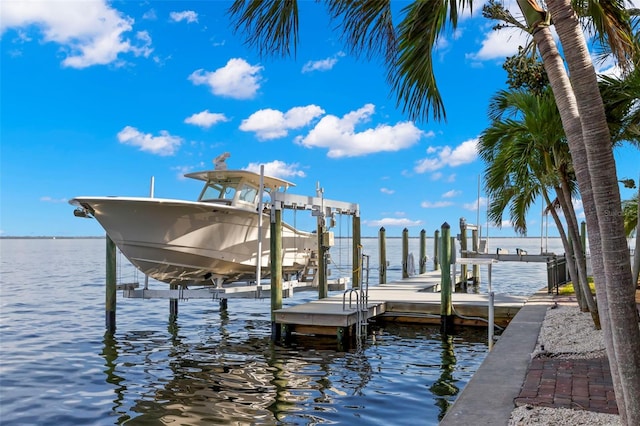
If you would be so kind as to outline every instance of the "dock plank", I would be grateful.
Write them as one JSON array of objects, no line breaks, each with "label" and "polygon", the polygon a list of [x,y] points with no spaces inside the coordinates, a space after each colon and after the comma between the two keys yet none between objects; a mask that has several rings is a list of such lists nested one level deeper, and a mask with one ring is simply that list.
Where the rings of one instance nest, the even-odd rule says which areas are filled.
[{"label": "dock plank", "polygon": [[[433,271],[392,282],[369,287],[366,320],[382,316],[400,321],[411,321],[413,316],[416,322],[439,322],[441,295],[438,290],[440,283],[440,271]],[[281,309],[274,312],[276,323],[297,326],[330,327],[350,327],[358,323],[358,314],[354,300],[349,307],[348,295],[340,294],[323,299]],[[480,325],[478,320],[462,317],[488,317],[489,294],[459,293],[452,293],[452,299],[455,311],[459,315],[460,323]],[[526,302],[527,298],[523,296],[500,295],[496,294],[494,301],[495,320],[498,325],[506,325],[517,313]]]}]

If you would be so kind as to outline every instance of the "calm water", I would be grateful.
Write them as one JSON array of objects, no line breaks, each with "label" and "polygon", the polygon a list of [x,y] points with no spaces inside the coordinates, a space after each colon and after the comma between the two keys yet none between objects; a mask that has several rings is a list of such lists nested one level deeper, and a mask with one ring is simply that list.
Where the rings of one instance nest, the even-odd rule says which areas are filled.
[{"label": "calm water", "polygon": [[[217,301],[181,301],[176,322],[169,322],[168,300],[117,299],[117,331],[113,337],[104,334],[104,294],[105,243],[103,239],[0,239],[0,422],[4,425],[213,424],[234,425],[388,424],[391,418],[394,425],[436,425],[483,360],[487,352],[486,329],[466,329],[454,337],[442,338],[437,327],[390,325],[377,328],[356,348],[340,352],[332,338],[321,341],[298,339],[289,346],[275,346],[270,341],[270,300],[229,300],[228,310],[221,310]],[[502,264],[493,267],[493,289],[498,293],[528,295],[547,284],[545,264]],[[524,248],[532,254],[540,252],[540,239],[494,239],[489,248]],[[400,276],[401,238],[387,238],[390,282]],[[349,240],[337,239],[331,256],[336,264],[348,265]],[[363,239],[363,252],[370,255],[371,268],[377,268],[377,239]],[[117,271],[122,283],[139,278],[122,257],[117,259],[124,264]],[[283,302],[288,306],[316,298],[315,294],[301,292]],[[418,261],[419,239],[410,239],[410,250]],[[559,241],[550,239],[548,249],[560,252]],[[371,286],[377,282],[377,269],[371,269]],[[430,257],[433,252],[430,238],[426,250]]]}]

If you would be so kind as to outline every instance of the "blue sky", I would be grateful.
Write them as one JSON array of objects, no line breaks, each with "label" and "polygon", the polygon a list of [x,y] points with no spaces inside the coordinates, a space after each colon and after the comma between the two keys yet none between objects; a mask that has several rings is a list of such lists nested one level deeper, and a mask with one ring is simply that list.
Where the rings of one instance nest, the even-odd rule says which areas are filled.
[{"label": "blue sky", "polygon": [[[184,173],[213,168],[212,159],[229,151],[228,167],[257,170],[264,163],[266,172],[294,182],[293,194],[314,195],[318,182],[327,198],[360,204],[363,236],[376,236],[382,225],[390,236],[401,236],[405,227],[415,237],[424,228],[429,236],[446,221],[456,230],[460,216],[477,223],[478,180],[484,166],[476,153],[477,137],[488,126],[487,109],[490,97],[505,87],[504,57],[514,54],[525,36],[506,30],[496,33],[479,12],[464,16],[456,32],[448,32],[439,40],[435,67],[437,82],[445,103],[447,122],[411,122],[396,104],[380,60],[350,56],[319,3],[302,1],[299,45],[295,58],[262,58],[231,31],[224,1],[153,1],[50,1],[44,2],[3,0],[0,4],[1,63],[1,105],[0,236],[92,236],[105,234],[96,221],[75,218],[68,200],[81,195],[147,196],[152,175],[155,180],[155,197],[196,199],[202,183],[183,178]],[[639,178],[640,152],[627,146],[615,151],[619,178]],[[528,236],[539,236],[542,231],[540,205],[531,208]],[[300,212],[284,218],[307,230],[315,229],[315,218]],[[501,229],[489,228],[489,236],[514,236],[508,222]],[[480,193],[480,224],[486,221],[484,192]],[[340,222],[338,235],[349,236],[347,218]],[[622,198],[631,198],[635,191],[622,189]],[[578,215],[584,215],[577,200]],[[549,235],[557,234],[550,224]]]}]

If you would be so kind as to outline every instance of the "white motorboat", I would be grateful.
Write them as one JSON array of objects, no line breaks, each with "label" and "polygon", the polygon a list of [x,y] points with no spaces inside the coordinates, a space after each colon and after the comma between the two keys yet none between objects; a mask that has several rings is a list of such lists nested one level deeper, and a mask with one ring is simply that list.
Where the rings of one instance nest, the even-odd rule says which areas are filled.
[{"label": "white motorboat", "polygon": [[[204,181],[204,187],[196,201],[147,197],[104,197],[85,196],[73,198],[69,203],[78,207],[74,212],[75,216],[95,218],[127,259],[142,272],[150,277],[163,282],[180,285],[201,284],[222,284],[235,281],[256,279],[257,273],[259,230],[258,213],[261,175],[246,170],[226,170],[226,165],[216,162],[216,170],[188,173],[185,177]],[[283,276],[288,277],[303,273],[317,253],[317,234],[298,230],[288,224],[282,223],[282,258]],[[260,269],[262,278],[270,276],[270,224],[269,207],[262,211]],[[263,176],[264,204],[268,206],[271,193],[285,190],[295,184],[275,177]]]}]

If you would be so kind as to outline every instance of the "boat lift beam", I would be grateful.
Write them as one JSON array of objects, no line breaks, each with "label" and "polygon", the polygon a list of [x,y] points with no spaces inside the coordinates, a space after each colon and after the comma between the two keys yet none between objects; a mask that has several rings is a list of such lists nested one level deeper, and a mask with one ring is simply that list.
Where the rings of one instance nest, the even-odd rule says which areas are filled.
[{"label": "boat lift beam", "polygon": [[[316,196],[307,196],[282,192],[277,192],[272,194],[271,224],[278,222],[278,213],[285,209],[302,210],[310,210],[313,216],[317,217],[318,251],[318,286],[320,299],[327,297],[327,278],[325,273],[328,250],[333,244],[333,233],[326,230],[335,224],[334,219],[336,214],[353,216],[352,226],[353,244],[352,259],[353,257],[352,284],[357,287],[361,281],[362,273],[358,265],[359,248],[361,244],[360,215],[359,204],[333,200],[324,198],[324,190],[317,184]],[[279,260],[271,258],[272,266]],[[326,223],[329,218],[329,227]]]},{"label": "boat lift beam", "polygon": [[316,197],[293,194],[281,192],[272,193],[272,203],[275,209],[279,210],[284,209],[309,210],[321,212],[326,216],[330,216],[335,213],[355,216],[360,217],[359,205],[355,203],[344,202],[326,199],[322,197]]},{"label": "boat lift beam", "polygon": [[[217,300],[235,298],[262,298],[266,295],[268,298],[270,293],[270,284],[262,284],[261,286],[240,284],[227,286],[222,288],[218,288],[211,286],[191,289],[187,288],[169,289],[139,289],[137,283],[130,283],[118,285],[118,290],[122,290],[124,298],[157,299],[173,299],[177,300],[202,299]],[[307,291],[315,289],[315,286],[311,285],[307,282],[293,281],[284,281],[282,288],[282,294],[284,298],[290,297],[295,293],[302,291]],[[348,281],[347,277],[332,281],[329,285],[331,290],[344,290]]]}]

